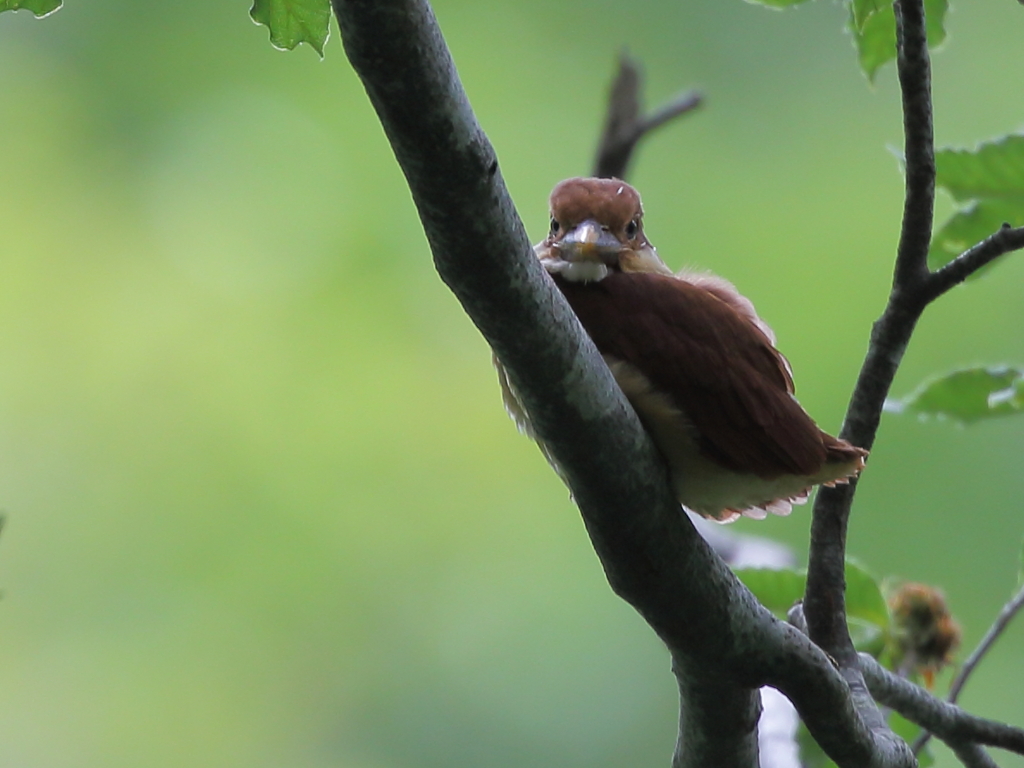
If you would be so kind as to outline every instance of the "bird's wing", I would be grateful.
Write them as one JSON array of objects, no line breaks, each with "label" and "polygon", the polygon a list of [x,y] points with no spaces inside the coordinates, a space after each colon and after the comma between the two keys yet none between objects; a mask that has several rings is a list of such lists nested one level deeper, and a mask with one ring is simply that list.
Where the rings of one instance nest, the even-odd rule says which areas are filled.
[{"label": "bird's wing", "polygon": [[600,352],[626,361],[641,371],[688,416],[699,433],[703,450],[730,469],[770,477],[786,474],[811,475],[819,470],[827,458],[821,431],[792,396],[792,383],[787,362],[753,321],[715,294],[675,277],[645,273],[613,273],[601,281],[584,284],[555,279]]}]

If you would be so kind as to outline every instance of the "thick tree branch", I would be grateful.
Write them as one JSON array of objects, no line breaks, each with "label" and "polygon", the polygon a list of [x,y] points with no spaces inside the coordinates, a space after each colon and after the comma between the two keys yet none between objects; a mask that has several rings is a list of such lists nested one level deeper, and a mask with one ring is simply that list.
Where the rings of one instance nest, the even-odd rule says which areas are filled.
[{"label": "thick tree branch", "polygon": [[619,70],[610,92],[605,124],[596,155],[593,176],[625,179],[634,149],[644,136],[658,127],[699,107],[703,101],[703,97],[698,91],[691,91],[678,95],[658,110],[646,116],[642,114],[642,75],[638,62],[624,52],[620,55]]},{"label": "thick tree branch", "polygon": [[762,682],[779,690],[792,702],[819,745],[840,765],[911,766],[917,764],[907,745],[891,732],[880,713],[873,705],[862,679],[836,667],[835,662],[794,625],[777,622],[772,628],[778,637],[769,635],[764,638],[762,651],[755,655],[754,663],[768,676]]},{"label": "thick tree branch", "polygon": [[[366,88],[408,181],[440,274],[501,359],[538,432],[561,465],[613,589],[638,609],[667,643],[675,658],[707,658],[707,669],[723,665],[723,656],[741,653],[729,640],[735,615],[728,608],[740,586],[679,509],[671,493],[664,464],[602,360],[565,301],[540,266],[501,179],[494,153],[474,118],[430,8],[424,0],[334,0],[346,52]],[[750,766],[757,734],[752,725],[741,739],[733,730],[718,744],[705,743],[696,750],[684,749],[677,757],[677,766],[701,766],[701,754],[715,753],[721,766]],[[749,711],[756,699],[756,690],[722,674],[717,691],[719,705],[729,711]],[[691,680],[682,680],[681,688],[689,691]]]},{"label": "thick tree branch", "polygon": [[720,697],[717,691],[735,686],[735,680],[717,673],[694,667],[693,661],[682,654],[673,656],[673,671],[678,682],[680,697],[678,738],[672,764],[673,768],[727,765],[743,765],[756,766],[758,762],[757,726],[761,711],[761,700],[759,694],[742,697],[730,696]]},{"label": "thick tree branch", "polygon": [[[834,718],[826,727],[826,731],[834,731],[837,738],[854,746],[868,741],[872,742],[880,765],[911,764],[912,754],[906,744],[890,730],[882,714],[874,704],[859,669],[854,672],[847,668],[839,668],[835,661],[821,652],[808,638],[806,620],[802,604],[798,603],[789,610],[787,624],[780,624],[791,636],[789,645],[805,644],[825,661],[826,666],[816,671],[818,689],[810,699],[801,703],[800,698],[805,690],[805,681],[800,681],[793,690],[786,688],[787,682],[798,680],[803,671],[804,664],[790,665],[783,659],[767,659],[770,668],[781,671],[782,683],[768,682],[789,697],[806,723],[805,706],[824,706],[830,710],[825,716]],[[854,735],[849,732],[851,722],[857,731]],[[816,734],[819,745],[829,750]],[[806,685],[815,685],[807,680]]]},{"label": "thick tree branch", "polygon": [[[534,427],[562,468],[612,588],[639,611],[671,649],[687,722],[674,762],[678,768],[704,765],[752,767],[756,754],[757,688],[768,683],[792,699],[812,734],[842,768],[912,766],[913,758],[906,746],[857,714],[847,682],[832,666],[827,656],[796,630],[775,620],[746,590],[698,534],[672,495],[664,464],[584,331],[537,261],[503,183],[493,151],[474,118],[426,0],[333,0],[346,52],[364,84],[407,179],[440,274],[496,352],[528,410]],[[701,712],[716,712],[724,722],[713,722]]]},{"label": "thick tree branch", "polygon": [[885,669],[870,655],[860,654],[859,663],[872,694],[878,701],[895,710],[909,720],[928,730],[951,745],[958,743],[963,744],[973,742],[1001,748],[1024,755],[1024,730],[969,714],[954,704],[938,699],[921,687]]}]

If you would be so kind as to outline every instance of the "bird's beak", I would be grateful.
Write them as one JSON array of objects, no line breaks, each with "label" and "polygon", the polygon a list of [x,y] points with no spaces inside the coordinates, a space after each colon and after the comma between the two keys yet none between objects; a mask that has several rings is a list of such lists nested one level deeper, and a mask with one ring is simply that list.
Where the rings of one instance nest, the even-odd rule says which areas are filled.
[{"label": "bird's beak", "polygon": [[563,259],[570,262],[581,261],[589,261],[600,262],[610,266],[617,264],[623,245],[613,234],[593,220],[585,220],[569,231],[554,245],[560,252]]}]

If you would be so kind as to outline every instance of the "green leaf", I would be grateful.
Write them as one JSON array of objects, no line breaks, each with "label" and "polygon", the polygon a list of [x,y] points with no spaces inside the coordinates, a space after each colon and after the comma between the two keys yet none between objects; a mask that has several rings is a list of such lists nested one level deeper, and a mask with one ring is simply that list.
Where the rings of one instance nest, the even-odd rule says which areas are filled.
[{"label": "green leaf", "polygon": [[966,368],[928,381],[902,400],[886,402],[886,410],[899,413],[913,413],[922,418],[950,419],[965,424],[987,418],[1016,414],[1024,410],[1024,369],[1006,366]]},{"label": "green leaf", "polygon": [[[850,0],[850,14],[848,28],[853,36],[862,70],[872,82],[877,71],[881,66],[896,57],[896,35],[895,18],[892,1],[883,0]],[[925,0],[926,30],[929,48],[933,48],[941,44],[946,36],[944,22],[949,0]]]},{"label": "green leaf", "polygon": [[[875,15],[885,11],[887,4],[891,12],[891,3],[887,3],[882,0],[849,0],[850,11],[851,15],[851,29],[855,31],[862,31],[870,18]],[[895,30],[892,35],[895,46]],[[893,16],[893,26],[895,21]]]},{"label": "green leaf", "polygon": [[1015,134],[979,144],[975,150],[946,148],[936,152],[937,183],[949,191],[956,200],[961,202],[989,197],[1024,197],[1024,135]]},{"label": "green leaf", "polygon": [[888,626],[890,617],[887,603],[878,580],[854,559],[847,559],[845,568],[847,613],[849,617],[854,617],[880,627]]},{"label": "green leaf", "polygon": [[[929,268],[935,270],[945,265],[966,250],[990,236],[1001,228],[1004,223],[1008,223],[1012,226],[1020,226],[1024,216],[1021,204],[1008,201],[992,200],[983,202],[972,202],[950,217],[933,237],[927,258]],[[967,280],[973,280],[987,273],[1001,257],[968,276]]]},{"label": "green leaf", "polygon": [[929,268],[936,269],[995,232],[1005,223],[1015,226],[1024,226],[1024,135],[1009,135],[993,141],[982,143],[975,150],[943,149],[936,152],[936,185],[946,190],[961,207],[935,234],[928,256]]},{"label": "green leaf", "polygon": [[[885,635],[889,625],[889,616],[887,604],[877,580],[857,562],[848,559],[846,566],[846,600],[849,629],[856,648],[876,655],[884,649]],[[803,597],[806,583],[806,570],[794,569],[743,568],[734,570],[737,576],[764,606],[781,619],[785,619],[788,610]]]},{"label": "green leaf", "polygon": [[736,575],[763,605],[779,617],[784,619],[789,609],[802,598],[805,590],[806,571],[793,569],[742,568],[735,570]]},{"label": "green leaf", "polygon": [[271,43],[277,48],[291,50],[301,43],[305,42],[312,46],[322,58],[324,45],[329,35],[330,5],[329,0],[255,0],[249,14],[254,21],[269,27]]},{"label": "green leaf", "polygon": [[806,0],[747,0],[749,3],[762,5],[774,9],[779,9],[799,4],[808,1]]},{"label": "green leaf", "polygon": [[60,9],[62,5],[62,0],[0,0],[0,12],[11,10],[15,11],[20,9],[24,9],[29,11],[37,17],[44,17]]},{"label": "green leaf", "polygon": [[845,570],[847,619],[851,637],[857,650],[869,653],[876,657],[885,649],[886,632],[890,622],[888,606],[879,581],[855,560],[847,559]]},{"label": "green leaf", "polygon": [[852,616],[848,616],[847,621],[850,637],[857,651],[868,653],[876,658],[885,650],[886,642],[886,634],[883,626]]}]

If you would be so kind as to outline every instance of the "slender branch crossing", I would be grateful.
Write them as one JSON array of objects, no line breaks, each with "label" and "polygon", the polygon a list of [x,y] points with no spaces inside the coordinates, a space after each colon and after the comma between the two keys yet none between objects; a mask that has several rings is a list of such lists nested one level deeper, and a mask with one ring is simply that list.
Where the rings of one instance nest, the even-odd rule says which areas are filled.
[{"label": "slender branch crossing", "polygon": [[[978,665],[1024,605],[1024,587],[1022,587],[1003,607],[995,620],[975,649],[963,664],[951,684],[947,699],[949,703],[954,704],[967,681]],[[930,738],[930,732],[925,732],[911,746],[916,755],[924,746]]]},{"label": "slender branch crossing", "polygon": [[972,715],[951,703],[937,698],[921,687],[885,669],[873,658],[866,654],[860,654],[859,663],[872,694],[879,702],[894,709],[911,721],[927,729],[948,743],[976,743],[1002,748],[1018,754],[1024,754],[1024,729],[1018,728]]}]

